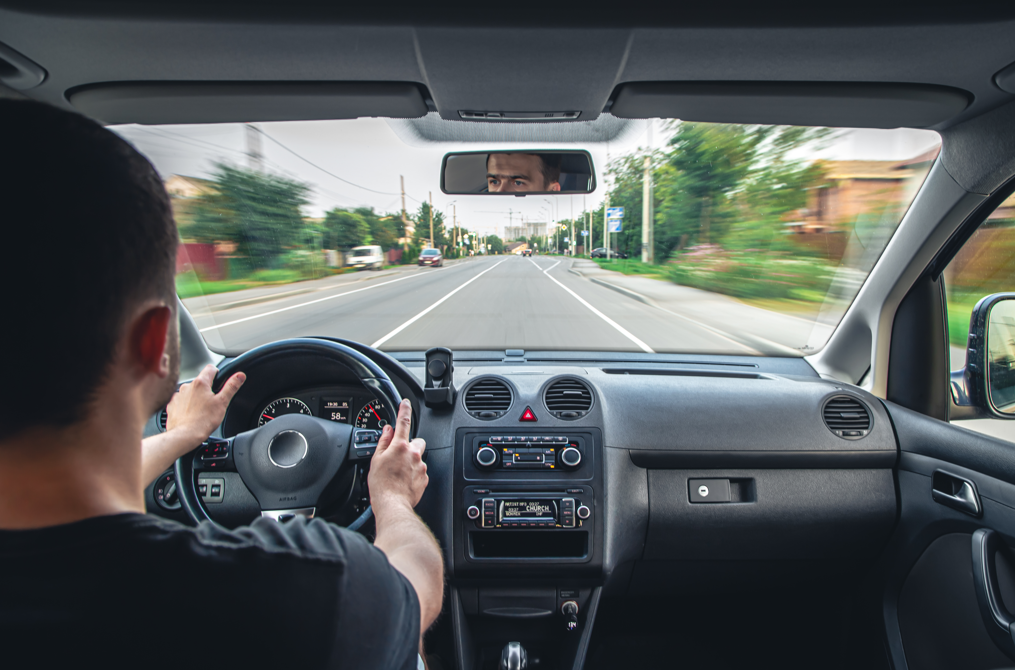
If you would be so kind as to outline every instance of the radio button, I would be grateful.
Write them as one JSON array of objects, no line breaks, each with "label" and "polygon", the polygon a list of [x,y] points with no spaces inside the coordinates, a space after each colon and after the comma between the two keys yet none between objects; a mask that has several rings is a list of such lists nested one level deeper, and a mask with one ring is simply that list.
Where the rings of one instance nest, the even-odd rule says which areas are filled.
[{"label": "radio button", "polygon": [[556,436],[555,438],[554,436],[554,441],[558,443],[564,443],[568,442],[568,438],[565,436]]},{"label": "radio button", "polygon": [[577,508],[576,514],[579,518],[584,520],[589,518],[591,511],[589,507],[582,505]]},{"label": "radio button", "polygon": [[473,520],[477,519],[480,515],[480,511],[478,507],[473,505],[466,510],[466,514],[468,518]]},{"label": "radio button", "polygon": [[489,437],[489,442],[494,443],[498,443],[503,442],[504,438],[500,436]]}]

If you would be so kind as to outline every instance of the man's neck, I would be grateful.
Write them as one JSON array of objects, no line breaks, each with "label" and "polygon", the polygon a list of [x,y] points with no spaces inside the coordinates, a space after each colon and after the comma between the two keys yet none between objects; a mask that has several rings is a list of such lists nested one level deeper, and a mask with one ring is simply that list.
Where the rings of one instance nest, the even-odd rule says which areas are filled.
[{"label": "man's neck", "polygon": [[116,398],[111,402],[99,402],[86,421],[64,428],[36,427],[0,441],[0,529],[31,529],[69,523],[92,517],[129,512],[144,513],[143,486],[141,479],[141,445],[143,422],[138,419],[136,410],[126,398]]}]

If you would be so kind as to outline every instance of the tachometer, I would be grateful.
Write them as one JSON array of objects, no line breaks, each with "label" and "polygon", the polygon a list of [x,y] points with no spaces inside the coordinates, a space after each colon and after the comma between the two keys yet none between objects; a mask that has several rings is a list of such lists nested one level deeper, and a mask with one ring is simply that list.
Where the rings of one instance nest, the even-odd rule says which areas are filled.
[{"label": "tachometer", "polygon": [[386,419],[382,418],[381,414],[384,410],[384,404],[378,399],[374,399],[368,403],[361,409],[357,415],[355,424],[357,428],[380,430],[389,423]]},{"label": "tachometer", "polygon": [[281,398],[272,402],[263,409],[258,418],[257,426],[262,426],[269,421],[283,415],[297,413],[312,416],[312,412],[306,404],[297,399],[289,397],[290,398]]}]

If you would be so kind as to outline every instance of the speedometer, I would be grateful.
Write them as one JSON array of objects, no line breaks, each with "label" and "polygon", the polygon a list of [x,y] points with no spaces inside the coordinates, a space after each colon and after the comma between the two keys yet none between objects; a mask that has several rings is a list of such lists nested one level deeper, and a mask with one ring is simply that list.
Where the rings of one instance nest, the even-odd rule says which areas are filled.
[{"label": "speedometer", "polygon": [[306,404],[295,398],[288,397],[278,399],[272,402],[265,407],[259,415],[257,425],[262,426],[269,421],[283,415],[297,413],[312,416],[312,412]]},{"label": "speedometer", "polygon": [[389,423],[381,415],[384,411],[385,406],[379,399],[374,399],[368,403],[361,409],[357,415],[355,424],[357,428],[380,430]]}]

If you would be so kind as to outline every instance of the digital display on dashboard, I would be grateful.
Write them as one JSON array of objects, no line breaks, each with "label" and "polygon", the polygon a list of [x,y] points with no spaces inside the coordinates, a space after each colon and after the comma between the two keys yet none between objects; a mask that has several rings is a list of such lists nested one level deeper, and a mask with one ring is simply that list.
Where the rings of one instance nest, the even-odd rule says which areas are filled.
[{"label": "digital display on dashboard", "polygon": [[554,520],[556,516],[556,503],[552,500],[506,500],[501,502],[501,520],[524,519],[539,519]]},{"label": "digital display on dashboard", "polygon": [[337,422],[349,423],[352,398],[329,398],[327,397],[322,399],[322,418]]}]

